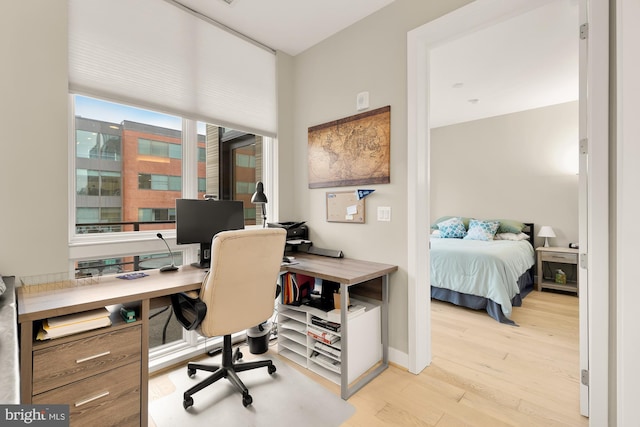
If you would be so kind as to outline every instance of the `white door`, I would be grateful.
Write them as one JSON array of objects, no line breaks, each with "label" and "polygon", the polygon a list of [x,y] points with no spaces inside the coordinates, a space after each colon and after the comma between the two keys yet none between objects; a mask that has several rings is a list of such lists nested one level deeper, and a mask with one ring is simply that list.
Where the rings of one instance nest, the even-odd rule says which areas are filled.
[{"label": "white door", "polygon": [[608,17],[609,5],[607,0],[580,0],[579,6],[580,26],[580,111],[579,136],[580,140],[579,185],[579,234],[580,258],[579,262],[580,334],[580,410],[582,415],[589,416],[591,425],[608,425],[607,401],[608,397],[608,284],[609,280],[608,251],[609,206],[608,193],[608,116],[609,112],[608,85],[608,42]]}]

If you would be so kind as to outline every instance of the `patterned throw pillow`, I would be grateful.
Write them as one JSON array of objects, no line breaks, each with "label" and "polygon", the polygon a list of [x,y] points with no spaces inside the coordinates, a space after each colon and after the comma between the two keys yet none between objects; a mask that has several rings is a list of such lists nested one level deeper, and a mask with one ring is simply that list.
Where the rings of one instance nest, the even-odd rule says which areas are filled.
[{"label": "patterned throw pillow", "polygon": [[500,225],[500,222],[496,221],[484,221],[471,219],[468,232],[464,239],[473,240],[481,240],[486,241],[493,240],[494,236]]},{"label": "patterned throw pillow", "polygon": [[440,233],[440,238],[463,238],[466,234],[466,230],[463,222],[460,217],[455,217],[439,223],[438,222],[438,226]]}]

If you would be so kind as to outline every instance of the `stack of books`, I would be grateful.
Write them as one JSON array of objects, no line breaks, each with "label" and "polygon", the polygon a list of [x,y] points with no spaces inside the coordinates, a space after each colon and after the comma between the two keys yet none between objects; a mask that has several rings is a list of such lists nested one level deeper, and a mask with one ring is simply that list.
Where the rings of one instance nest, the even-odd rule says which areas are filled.
[{"label": "stack of books", "polygon": [[105,308],[101,308],[93,310],[46,319],[42,323],[41,328],[37,335],[37,340],[45,340],[58,338],[82,332],[109,326],[112,324],[110,317],[110,312]]},{"label": "stack of books", "polygon": [[309,327],[307,330],[307,335],[311,337],[317,341],[330,345],[335,343],[340,340],[340,335],[333,334],[327,331],[323,331],[319,329]]}]

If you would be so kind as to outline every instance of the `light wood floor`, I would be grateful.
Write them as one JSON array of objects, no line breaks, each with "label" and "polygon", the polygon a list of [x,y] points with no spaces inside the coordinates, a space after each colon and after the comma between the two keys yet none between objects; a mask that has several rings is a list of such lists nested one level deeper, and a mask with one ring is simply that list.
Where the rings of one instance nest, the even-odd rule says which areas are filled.
[{"label": "light wood floor", "polygon": [[[432,364],[419,375],[410,374],[405,369],[392,366],[348,400],[356,409],[355,415],[345,423],[344,427],[401,426],[519,426],[588,426],[588,419],[579,415],[578,299],[574,296],[534,291],[523,301],[523,306],[514,309],[513,319],[521,326],[515,327],[499,324],[485,313],[464,309],[436,301],[432,301]],[[339,395],[339,386],[291,363],[289,364]]]}]

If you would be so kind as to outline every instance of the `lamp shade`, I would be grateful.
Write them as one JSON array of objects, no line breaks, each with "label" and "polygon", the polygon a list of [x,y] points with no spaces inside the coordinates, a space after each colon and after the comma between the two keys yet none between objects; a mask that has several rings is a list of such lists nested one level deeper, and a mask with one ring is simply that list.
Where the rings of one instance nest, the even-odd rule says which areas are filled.
[{"label": "lamp shade", "polygon": [[264,193],[264,190],[263,183],[259,181],[256,185],[256,190],[251,199],[252,204],[253,203],[266,203],[269,201]]},{"label": "lamp shade", "polygon": [[538,236],[547,238],[548,237],[556,237],[556,236],[551,226],[542,226],[538,233]]},{"label": "lamp shade", "polygon": [[549,247],[549,245],[548,238],[552,237],[552,238],[556,237],[556,236],[551,226],[542,226],[538,233],[539,238],[540,237],[544,237],[545,238],[544,247]]}]

